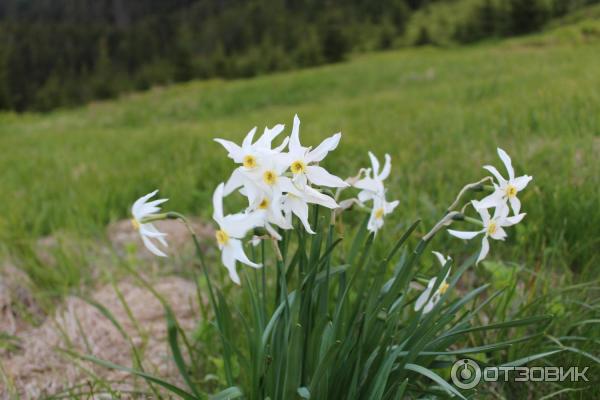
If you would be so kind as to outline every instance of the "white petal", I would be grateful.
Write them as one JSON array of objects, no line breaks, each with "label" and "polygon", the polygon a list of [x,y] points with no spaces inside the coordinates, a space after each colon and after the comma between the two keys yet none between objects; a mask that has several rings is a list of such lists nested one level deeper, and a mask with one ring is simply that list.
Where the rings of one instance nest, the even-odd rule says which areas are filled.
[{"label": "white petal", "polygon": [[338,208],[338,205],[335,200],[331,197],[312,188],[308,186],[303,190],[303,197],[306,202],[320,205],[327,208],[332,209]]},{"label": "white petal", "polygon": [[226,196],[242,186],[245,181],[249,180],[241,170],[242,167],[237,167],[232,173],[229,179],[224,186],[222,196]]},{"label": "white petal", "polygon": [[147,236],[143,235],[141,235],[142,240],[145,246],[149,251],[158,256],[165,257],[167,257],[167,255],[155,246],[153,242]]},{"label": "white petal", "polygon": [[313,184],[330,187],[345,187],[350,186],[340,178],[327,172],[324,168],[317,166],[307,166],[306,169],[306,174],[308,178]]},{"label": "white petal", "polygon": [[[432,287],[433,286],[428,284],[427,288],[424,290],[418,298],[415,304],[415,311],[419,311],[425,304],[429,298],[431,293]],[[433,278],[430,282],[431,283],[432,281],[435,282],[435,278]]]},{"label": "white petal", "polygon": [[503,162],[507,170],[509,176],[509,180],[513,180],[514,178],[514,169],[513,169],[510,156],[503,150],[501,148],[497,148],[497,151],[499,156]]},{"label": "white petal", "polygon": [[358,189],[365,190],[372,192],[377,192],[382,190],[382,186],[381,183],[371,178],[364,178],[354,183],[354,185],[353,186]]},{"label": "white petal", "polygon": [[233,142],[227,140],[216,138],[214,140],[223,146],[228,152],[228,157],[232,159],[237,163],[242,162],[244,154],[243,153],[242,148]]},{"label": "white petal", "polygon": [[494,232],[495,233],[488,235],[492,238],[496,240],[504,240],[507,236],[507,235],[504,229],[500,226],[498,226]]},{"label": "white petal", "polygon": [[222,255],[221,259],[224,266],[228,269],[229,275],[233,282],[240,286],[241,282],[239,276],[236,270],[236,261],[234,253],[234,248],[228,245],[222,249]]},{"label": "white petal", "polygon": [[[446,264],[447,260],[441,253],[436,251],[432,251],[433,254],[435,255],[442,267]],[[448,260],[450,259],[449,257]]]},{"label": "white petal", "polygon": [[262,265],[253,262],[249,260],[245,253],[243,249],[242,242],[239,240],[232,239],[234,240],[230,240],[229,246],[233,249],[234,258],[244,264],[254,268],[261,268]]},{"label": "white petal", "polygon": [[245,150],[250,148],[251,147],[253,138],[257,129],[257,127],[253,127],[248,133],[244,139],[242,144],[242,148],[245,149]]},{"label": "white petal", "polygon": [[276,240],[281,240],[282,238],[276,230],[268,223],[267,222],[264,226],[268,233]]},{"label": "white petal", "polygon": [[374,177],[378,177],[379,173],[379,169],[380,165],[379,162],[373,153],[369,151],[368,154],[371,161],[372,166],[373,170],[373,175]]},{"label": "white petal", "polygon": [[297,113],[294,117],[293,125],[291,135],[290,134],[289,148],[290,152],[298,152],[302,151],[302,147],[300,143],[299,134],[300,121],[298,116]]},{"label": "white petal", "polygon": [[157,238],[166,236],[166,234],[164,233],[159,232],[151,223],[140,224],[140,234],[144,236],[147,236],[151,238]]},{"label": "white petal", "polygon": [[284,129],[284,125],[279,124],[271,128],[265,128],[263,135],[258,139],[254,145],[258,148],[262,149],[266,149],[270,150],[272,142]]},{"label": "white petal", "polygon": [[482,246],[476,262],[476,264],[477,264],[484,259],[487,255],[489,251],[489,242],[486,236],[484,236],[482,240]]},{"label": "white petal", "polygon": [[295,196],[291,196],[288,200],[291,210],[299,219],[308,233],[312,234],[316,233],[311,229],[308,219],[309,211],[307,203],[303,202],[302,200]]},{"label": "white petal", "polygon": [[504,194],[497,188],[495,191],[476,203],[478,208],[493,208],[505,203]]},{"label": "white petal", "polygon": [[514,214],[516,215],[517,214],[520,212],[521,204],[520,200],[515,196],[509,198],[509,201]]},{"label": "white petal", "polygon": [[472,202],[473,206],[480,215],[481,218],[484,226],[487,226],[490,220],[490,215],[487,209],[488,208],[483,208],[478,201],[474,200],[472,200]]},{"label": "white petal", "polygon": [[375,193],[369,190],[361,190],[363,191],[359,192],[357,197],[360,203],[363,203],[374,198],[375,194]]},{"label": "white petal", "polygon": [[467,240],[471,239],[483,232],[484,231],[460,231],[448,229],[448,233],[456,237]]},{"label": "white petal", "polygon": [[341,138],[341,133],[336,133],[319,144],[315,149],[311,151],[307,154],[306,158],[308,162],[318,162],[323,160],[329,152],[335,149],[338,145]]},{"label": "white petal", "polygon": [[386,179],[389,175],[391,170],[391,158],[389,154],[385,154],[385,161],[384,166],[381,172],[378,177],[378,179],[382,181]]},{"label": "white petal", "polygon": [[516,187],[517,191],[520,191],[524,189],[533,178],[533,177],[526,175],[523,176],[515,178],[512,182],[512,184]]},{"label": "white petal", "polygon": [[158,190],[156,190],[143,196],[136,200],[132,206],[131,212],[135,219],[139,220],[143,219],[140,212],[143,206],[146,202],[149,199],[158,193]]},{"label": "white petal", "polygon": [[222,203],[224,184],[220,183],[215,190],[213,194],[213,218],[217,223],[221,224],[223,217],[223,208]]},{"label": "white petal", "polygon": [[225,216],[220,224],[230,237],[240,239],[244,237],[248,231],[256,227],[264,225],[265,215],[264,211],[261,210],[248,213],[239,213]]},{"label": "white petal", "polygon": [[518,223],[523,219],[526,214],[527,213],[522,213],[520,214],[515,216],[503,218],[500,222],[501,227],[502,226],[510,226],[514,225]]},{"label": "white petal", "polygon": [[487,170],[495,176],[499,184],[501,184],[501,185],[506,183],[506,181],[494,166],[486,165],[482,167]]},{"label": "white petal", "polygon": [[397,199],[396,201],[390,202],[385,202],[384,200],[384,212],[386,215],[389,214],[398,206],[399,202]]},{"label": "white petal", "polygon": [[289,137],[285,137],[281,144],[274,149],[272,150],[276,153],[281,153],[286,146],[287,146],[289,141]]}]

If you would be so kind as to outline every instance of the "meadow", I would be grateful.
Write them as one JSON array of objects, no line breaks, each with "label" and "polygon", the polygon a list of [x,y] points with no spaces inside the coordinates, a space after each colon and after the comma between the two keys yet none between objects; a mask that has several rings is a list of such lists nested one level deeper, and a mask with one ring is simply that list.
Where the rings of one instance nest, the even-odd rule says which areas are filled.
[{"label": "meadow", "polygon": [[[496,287],[522,285],[505,297],[505,306],[493,313],[501,320],[508,315],[553,314],[556,319],[546,328],[547,335],[508,351],[507,357],[543,352],[550,336],[580,350],[563,354],[564,363],[592,365],[598,344],[598,263],[600,259],[600,136],[600,40],[562,40],[562,36],[544,35],[468,47],[441,49],[428,47],[354,56],[349,62],[243,80],[194,82],[123,96],[117,100],[43,114],[0,114],[0,189],[2,196],[0,235],[2,255],[28,271],[42,296],[58,304],[62,295],[96,284],[77,264],[81,259],[65,260],[57,274],[29,265],[30,246],[43,236],[65,234],[78,237],[82,242],[105,241],[105,226],[114,221],[128,217],[131,201],[158,187],[169,200],[169,208],[208,219],[212,213],[210,197],[215,186],[228,177],[231,165],[214,137],[240,141],[250,128],[285,123],[289,130],[295,112],[301,117],[303,141],[315,144],[325,136],[341,130],[343,138],[337,150],[326,160],[329,170],[342,176],[352,175],[368,163],[367,150],[392,156],[393,170],[389,183],[390,197],[401,203],[380,234],[384,243],[400,235],[417,218],[424,220],[416,235],[424,235],[463,185],[483,177],[482,164],[500,165],[495,149],[500,146],[511,154],[517,174],[526,173],[535,177],[522,201],[528,215],[506,242],[494,245],[489,259],[474,272],[477,280],[488,281]],[[452,249],[455,259],[465,259],[475,251],[476,245],[439,235],[438,246]]]}]

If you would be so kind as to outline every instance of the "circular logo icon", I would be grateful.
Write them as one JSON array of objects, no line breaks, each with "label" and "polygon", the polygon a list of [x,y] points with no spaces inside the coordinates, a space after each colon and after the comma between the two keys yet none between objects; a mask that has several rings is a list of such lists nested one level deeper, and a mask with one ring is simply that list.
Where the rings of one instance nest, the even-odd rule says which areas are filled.
[{"label": "circular logo icon", "polygon": [[471,389],[477,386],[481,380],[482,374],[480,367],[476,362],[470,359],[461,359],[454,363],[451,370],[451,378],[454,385],[462,389]]}]

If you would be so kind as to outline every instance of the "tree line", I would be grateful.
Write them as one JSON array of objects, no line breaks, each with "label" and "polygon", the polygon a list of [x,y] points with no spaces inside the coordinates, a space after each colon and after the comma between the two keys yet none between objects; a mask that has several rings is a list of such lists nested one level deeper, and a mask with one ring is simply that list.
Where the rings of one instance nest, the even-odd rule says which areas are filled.
[{"label": "tree line", "polygon": [[[426,28],[411,43],[403,39],[412,15],[419,10],[452,0],[215,0],[37,0],[3,0],[0,4],[0,109],[20,111],[29,110],[41,111],[112,97],[123,91],[143,90],[155,85],[212,77],[246,77],[278,70],[285,70],[341,61],[349,52],[390,48],[394,46],[432,43]],[[525,33],[538,29],[549,19],[592,1],[585,0],[465,0],[465,7],[470,7],[470,18],[458,24],[453,38],[459,42],[470,42],[492,36],[505,36]]]}]

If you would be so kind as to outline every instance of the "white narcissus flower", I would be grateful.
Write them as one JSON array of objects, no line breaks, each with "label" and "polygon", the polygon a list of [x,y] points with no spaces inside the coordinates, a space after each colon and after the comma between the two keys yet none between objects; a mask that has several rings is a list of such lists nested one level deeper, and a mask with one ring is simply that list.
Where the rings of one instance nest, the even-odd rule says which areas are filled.
[{"label": "white narcissus flower", "polygon": [[384,196],[378,196],[373,197],[373,206],[367,228],[370,232],[376,233],[384,224],[384,217],[392,212],[396,208],[399,203],[398,200],[391,202],[387,202]]},{"label": "white narcissus flower", "polygon": [[[436,291],[433,295],[431,293],[437,281],[437,277],[432,278],[425,289],[418,298],[415,304],[415,311],[420,311],[423,307],[423,314],[429,313],[435,306],[446,292],[450,285],[446,281],[450,273],[450,269],[449,269],[444,279]],[[449,257],[445,257],[440,253],[435,251],[433,252],[443,268],[447,262],[452,259]]]},{"label": "white narcissus flower", "polygon": [[155,216],[160,210],[159,205],[167,201],[169,199],[159,199],[148,202],[149,199],[155,196],[159,192],[156,190],[144,196],[143,196],[134,202],[131,211],[133,216],[132,223],[135,229],[139,232],[144,244],[149,251],[158,256],[167,257],[165,253],[159,249],[153,241],[153,239],[157,241],[166,248],[168,245],[165,239],[166,233],[159,232],[157,228],[150,222],[144,222],[144,220]]},{"label": "white narcissus flower", "polygon": [[218,223],[219,227],[215,235],[219,248],[222,253],[222,262],[228,270],[230,278],[237,284],[241,284],[239,276],[236,270],[236,261],[255,268],[259,268],[263,265],[252,262],[249,260],[244,251],[241,239],[245,236],[247,232],[255,227],[262,226],[264,220],[264,216],[262,211],[247,213],[240,213],[224,216],[222,202],[224,185],[222,182],[213,193],[213,219]]},{"label": "white narcissus flower", "polygon": [[532,177],[527,175],[516,177],[512,165],[511,159],[507,153],[499,147],[497,151],[507,170],[508,174],[508,181],[501,175],[495,167],[488,165],[483,167],[495,176],[498,182],[494,184],[495,191],[491,194],[483,199],[479,203],[479,207],[487,208],[496,207],[509,202],[512,209],[515,215],[519,214],[521,206],[520,201],[516,195],[525,188],[532,179]]},{"label": "white narcissus flower", "polygon": [[380,163],[373,153],[368,153],[373,168],[365,169],[361,169],[359,176],[364,173],[364,177],[360,179],[355,178],[351,178],[354,187],[361,189],[357,197],[360,204],[370,200],[373,202],[369,221],[367,227],[369,231],[376,233],[384,225],[384,216],[389,214],[398,206],[399,200],[388,202],[385,197],[386,191],[383,182],[389,175],[391,170],[391,158],[388,153],[385,156],[385,162],[382,170],[380,172]]},{"label": "white narcissus flower", "polygon": [[320,162],[326,157],[328,153],[336,148],[341,138],[341,133],[337,133],[326,139],[314,149],[302,146],[300,143],[299,134],[300,121],[297,115],[294,115],[294,121],[289,143],[289,151],[286,155],[290,170],[294,176],[293,181],[301,188],[307,184],[307,181],[313,184],[328,187],[345,187],[350,186],[340,178],[331,174],[323,168],[312,164]]},{"label": "white narcissus flower", "polygon": [[380,167],[380,163],[373,153],[369,152],[368,154],[371,161],[372,169],[364,169],[365,177],[357,181],[352,185],[356,188],[361,190],[358,195],[359,201],[364,202],[374,198],[379,195],[380,197],[385,191],[383,181],[389,176],[391,169],[391,158],[389,154],[385,154],[385,161],[383,169],[379,171]]},{"label": "white narcissus flower", "polygon": [[255,126],[246,136],[240,146],[233,142],[219,138],[213,139],[222,145],[228,152],[228,156],[233,159],[236,163],[240,164],[247,169],[252,169],[259,165],[259,156],[263,154],[273,152],[278,153],[287,145],[288,137],[277,149],[271,149],[272,141],[284,130],[284,125],[279,124],[271,128],[265,128],[263,135],[255,142],[252,142],[257,129]]},{"label": "white narcissus flower", "polygon": [[524,213],[514,216],[508,217],[509,209],[506,204],[502,204],[495,209],[493,217],[491,217],[487,209],[480,206],[478,201],[473,200],[472,203],[474,207],[480,215],[484,229],[477,231],[460,231],[448,229],[448,233],[456,237],[467,240],[471,239],[482,233],[484,234],[482,241],[482,247],[476,263],[478,263],[486,257],[489,251],[489,243],[488,238],[499,240],[504,240],[507,236],[504,227],[508,227],[516,224],[520,222],[526,214]]}]

